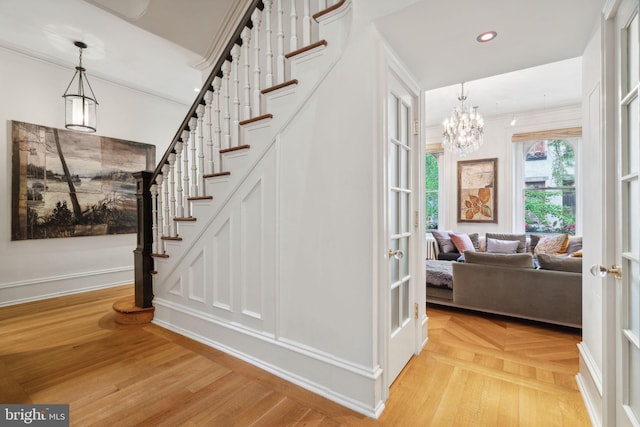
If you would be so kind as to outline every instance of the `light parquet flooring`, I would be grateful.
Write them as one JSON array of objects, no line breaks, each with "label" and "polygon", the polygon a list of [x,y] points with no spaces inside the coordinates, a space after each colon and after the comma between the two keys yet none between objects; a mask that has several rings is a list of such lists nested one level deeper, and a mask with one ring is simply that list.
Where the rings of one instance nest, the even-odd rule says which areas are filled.
[{"label": "light parquet flooring", "polygon": [[226,354],[154,325],[119,325],[114,322],[113,302],[133,292],[131,285],[8,307],[0,308],[0,403],[69,403],[72,426],[378,426],[585,426],[590,425],[573,377],[577,371],[579,335],[497,319],[477,317],[462,313],[429,308],[429,342],[421,354],[413,358],[393,385],[386,409],[379,420],[372,420],[296,386]]}]

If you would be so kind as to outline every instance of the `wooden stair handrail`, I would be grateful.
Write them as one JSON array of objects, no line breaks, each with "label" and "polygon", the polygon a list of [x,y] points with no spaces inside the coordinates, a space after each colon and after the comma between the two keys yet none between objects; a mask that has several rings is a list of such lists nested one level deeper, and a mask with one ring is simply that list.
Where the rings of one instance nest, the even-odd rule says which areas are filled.
[{"label": "wooden stair handrail", "polygon": [[264,7],[262,0],[252,0],[247,10],[243,16],[238,26],[230,38],[226,46],[201,89],[192,105],[178,129],[172,141],[154,171],[151,177],[151,183],[155,182],[156,178],[161,172],[161,168],[164,163],[168,161],[169,154],[173,151],[176,144],[181,137],[183,131],[188,128],[188,124],[190,120],[196,113],[198,106],[204,101],[204,97],[207,91],[211,89],[213,81],[216,76],[221,74],[221,70],[224,63],[230,56],[234,45],[241,42],[241,34],[244,28],[248,26],[251,27],[251,15],[256,8],[262,10]]}]

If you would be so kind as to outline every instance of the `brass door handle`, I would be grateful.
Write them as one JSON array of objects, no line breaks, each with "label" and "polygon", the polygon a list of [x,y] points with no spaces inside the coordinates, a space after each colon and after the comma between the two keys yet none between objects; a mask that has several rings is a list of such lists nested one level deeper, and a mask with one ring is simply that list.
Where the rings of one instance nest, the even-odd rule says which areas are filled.
[{"label": "brass door handle", "polygon": [[388,253],[388,257],[390,258],[395,257],[397,260],[401,260],[404,256],[404,252],[401,250],[396,250],[394,251],[390,249]]},{"label": "brass door handle", "polygon": [[591,267],[590,271],[593,276],[600,277],[604,277],[608,274],[613,274],[616,279],[622,280],[623,276],[622,275],[622,267],[619,265],[614,265],[608,269],[606,266],[600,264],[600,265],[595,264]]}]

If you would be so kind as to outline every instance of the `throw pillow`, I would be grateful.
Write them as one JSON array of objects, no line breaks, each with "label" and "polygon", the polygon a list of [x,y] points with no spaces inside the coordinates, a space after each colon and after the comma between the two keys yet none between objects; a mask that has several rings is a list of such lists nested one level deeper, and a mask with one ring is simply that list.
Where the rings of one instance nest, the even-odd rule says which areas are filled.
[{"label": "throw pillow", "polygon": [[452,233],[449,233],[449,235],[458,252],[463,253],[466,251],[475,251],[475,248],[471,239],[470,236],[464,233]]},{"label": "throw pillow", "polygon": [[431,233],[436,240],[438,244],[439,250],[441,253],[445,253],[456,252],[456,249],[449,235],[450,231],[431,231]]},{"label": "throw pillow", "polygon": [[570,255],[571,257],[582,258],[583,254],[583,250],[581,249],[575,252],[574,252]]},{"label": "throw pillow", "polygon": [[568,240],[568,246],[566,252],[568,254],[572,254],[582,249],[582,236],[570,236]]},{"label": "throw pillow", "polygon": [[582,259],[575,257],[558,256],[550,254],[541,254],[537,257],[541,269],[546,270],[562,271],[580,273],[582,272]]},{"label": "throw pillow", "polygon": [[554,254],[565,253],[568,245],[568,234],[559,234],[561,235],[548,236],[542,237],[538,243],[535,248],[534,253],[537,256],[541,254]]},{"label": "throw pillow", "polygon": [[496,233],[486,232],[486,238],[488,239],[490,238],[500,240],[514,241],[518,241],[519,243],[517,250],[518,253],[525,253],[527,245],[526,240],[526,234],[502,233]]},{"label": "throw pillow", "polygon": [[492,265],[517,268],[534,268],[533,257],[530,253],[518,254],[494,254],[488,253],[467,251],[464,255],[466,263]]},{"label": "throw pillow", "polygon": [[510,254],[516,254],[519,246],[519,241],[504,240],[500,240],[491,238],[487,238],[487,242],[486,245],[487,249],[487,253]]}]

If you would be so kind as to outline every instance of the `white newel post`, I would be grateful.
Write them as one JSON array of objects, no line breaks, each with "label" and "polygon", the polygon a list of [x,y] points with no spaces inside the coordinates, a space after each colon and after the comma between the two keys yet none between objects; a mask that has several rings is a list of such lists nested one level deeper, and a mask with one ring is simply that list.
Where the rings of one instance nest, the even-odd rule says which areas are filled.
[{"label": "white newel post", "polygon": [[[213,91],[210,87],[204,96],[205,104],[205,123],[204,123],[206,131],[206,153],[205,158],[206,166],[204,170],[204,174],[214,174],[214,157],[213,142],[212,113]],[[203,179],[202,194],[205,195],[204,177]]]},{"label": "white newel post", "polygon": [[242,51],[241,55],[242,59],[243,77],[243,106],[242,119],[247,119],[251,118],[251,88],[250,69],[251,65],[250,62],[250,50],[251,30],[246,26],[241,33],[242,45]]},{"label": "white newel post", "polygon": [[273,59],[272,36],[271,14],[272,10],[272,0],[263,0],[264,7],[263,14],[264,14],[266,39],[265,54],[266,61],[265,66],[265,88],[268,88],[274,85],[273,78]]},{"label": "white newel post", "polygon": [[157,205],[158,199],[157,184],[152,184],[150,190],[151,197],[152,221],[152,253],[158,253],[158,236]]},{"label": "white newel post", "polygon": [[298,19],[296,7],[296,0],[291,0],[290,21],[291,21],[290,26],[290,52],[294,51],[298,49],[297,25],[297,19]]},{"label": "white newel post", "polygon": [[284,12],[282,4],[283,0],[277,0],[277,55],[276,62],[277,84],[284,83],[285,67],[284,44],[285,37],[283,25],[283,16]]},{"label": "white newel post", "polygon": [[240,93],[239,70],[240,48],[236,43],[231,51],[232,61],[232,66],[233,88],[232,92],[233,96],[232,103],[232,110],[231,115],[232,119],[231,142],[231,146],[235,147],[239,145],[239,131],[240,109],[240,104],[239,91]]},{"label": "white newel post", "polygon": [[214,127],[213,142],[213,163],[214,168],[213,173],[221,173],[220,156],[219,152],[220,150],[222,141],[221,114],[221,108],[220,104],[221,100],[221,90],[222,80],[220,77],[216,76],[213,81],[213,107],[214,111],[213,122]]},{"label": "white newel post", "polygon": [[[184,217],[183,194],[182,160],[183,142],[179,141],[175,144],[176,157],[175,158],[175,172],[176,194],[176,217]],[[183,134],[187,131],[183,131]]]},{"label": "white newel post", "polygon": [[171,152],[168,157],[169,165],[169,198],[169,207],[170,209],[168,217],[167,215],[167,220],[169,227],[169,237],[176,237],[176,225],[174,219],[176,216],[177,209],[176,202],[176,185],[175,166],[177,159],[176,153]]},{"label": "white newel post", "polygon": [[222,66],[223,76],[223,92],[222,113],[224,118],[223,121],[223,138],[221,148],[223,149],[227,149],[231,147],[231,133],[231,114],[230,91],[230,84],[231,64],[229,61],[225,61]]},{"label": "white newel post", "polygon": [[192,178],[194,179],[194,191],[192,191],[192,195],[197,196],[203,196],[205,187],[204,184],[205,162],[204,139],[204,128],[203,123],[205,111],[205,105],[201,104],[197,108],[196,112],[197,116],[197,128],[198,132],[197,139],[198,143],[197,156],[198,161],[197,166],[194,158],[193,167],[194,174]]},{"label": "white newel post", "polygon": [[[164,223],[163,230],[163,236],[171,236],[171,231],[170,224],[172,221],[170,206],[169,191],[169,184],[171,179],[170,174],[170,165],[169,161],[162,166],[163,181],[164,201],[164,214],[163,219]],[[166,252],[163,244],[162,253]],[[168,158],[171,159],[171,153]]]},{"label": "white newel post", "polygon": [[253,86],[254,86],[253,95],[254,115],[259,116],[260,114],[260,100],[261,80],[260,57],[260,38],[259,36],[261,20],[261,14],[260,10],[256,8],[252,14],[253,34],[254,65],[254,79]]}]

